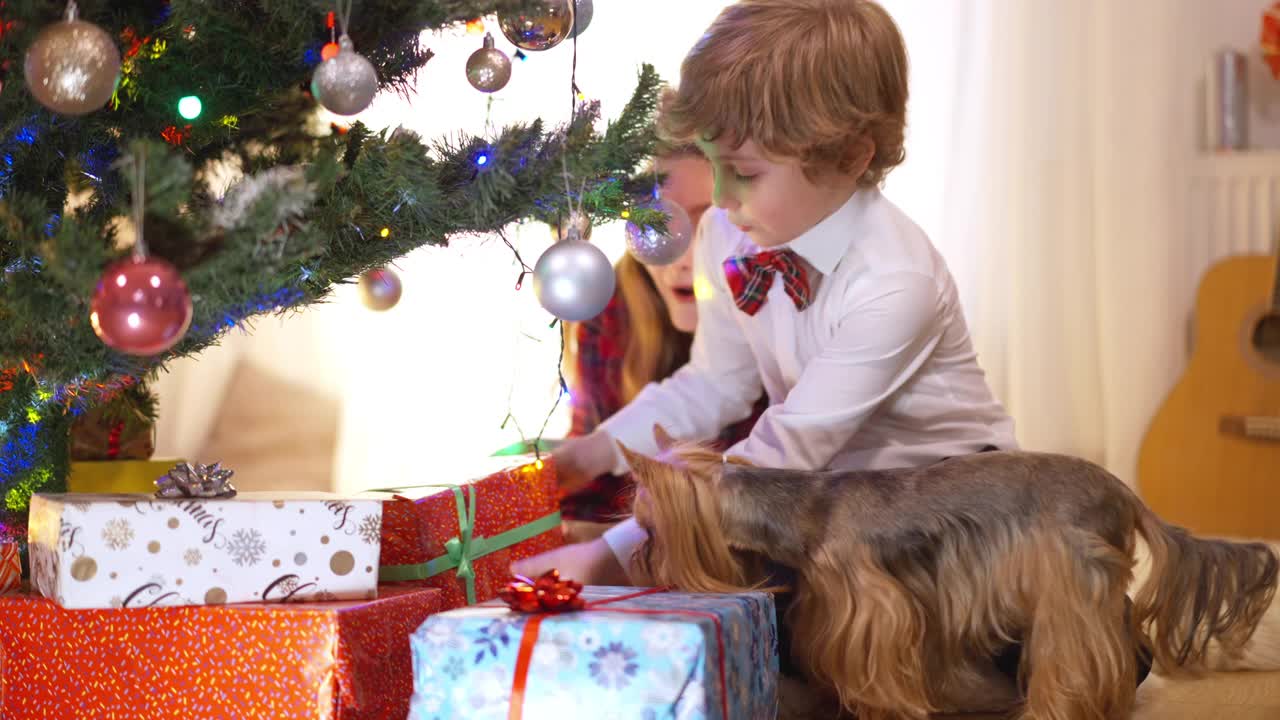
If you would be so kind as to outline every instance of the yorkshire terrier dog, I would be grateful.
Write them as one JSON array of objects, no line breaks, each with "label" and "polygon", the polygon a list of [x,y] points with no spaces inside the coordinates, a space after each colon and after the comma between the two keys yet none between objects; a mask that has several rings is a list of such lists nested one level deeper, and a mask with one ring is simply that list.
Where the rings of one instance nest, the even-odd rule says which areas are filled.
[{"label": "yorkshire terrier dog", "polygon": [[[1139,653],[1151,658],[1163,674],[1204,669],[1210,646],[1227,658],[1238,656],[1271,603],[1277,587],[1277,555],[1264,544],[1204,540],[1160,520],[1124,483],[1095,464],[1063,455],[998,451],[956,457],[924,467],[889,470],[816,472],[757,468],[698,445],[675,443],[656,427],[661,453],[652,459],[623,448],[636,478],[635,518],[651,535],[633,560],[646,582],[696,592],[734,592],[771,586],[776,565],[794,571],[793,600],[781,621],[792,636],[792,657],[808,685],[828,693],[834,703],[861,720],[919,719],[938,712],[999,712],[1037,720],[1111,720],[1129,717],[1136,693]],[[1138,535],[1149,548],[1150,572],[1128,600]],[[1015,681],[992,660],[1013,643],[1021,643]]]}]

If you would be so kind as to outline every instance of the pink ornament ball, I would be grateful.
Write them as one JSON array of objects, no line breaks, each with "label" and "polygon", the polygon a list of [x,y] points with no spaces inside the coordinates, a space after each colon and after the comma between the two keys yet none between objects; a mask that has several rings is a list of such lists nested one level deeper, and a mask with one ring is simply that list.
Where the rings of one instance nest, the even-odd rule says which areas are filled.
[{"label": "pink ornament ball", "polygon": [[169,349],[181,340],[189,327],[192,316],[192,301],[187,286],[177,269],[161,258],[126,258],[107,267],[97,285],[92,297],[90,320],[94,331],[105,344],[121,352],[141,356],[156,355]]}]

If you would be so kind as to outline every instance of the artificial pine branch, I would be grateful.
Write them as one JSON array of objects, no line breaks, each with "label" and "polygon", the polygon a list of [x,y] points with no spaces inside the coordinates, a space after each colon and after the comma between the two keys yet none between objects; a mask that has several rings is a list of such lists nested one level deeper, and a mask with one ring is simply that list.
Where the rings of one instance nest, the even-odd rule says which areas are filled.
[{"label": "artificial pine branch", "polygon": [[[343,132],[315,132],[316,104],[307,91],[322,45],[330,39],[323,19],[332,4],[309,0],[79,0],[80,15],[116,37],[126,60],[120,85],[111,106],[82,117],[61,117],[38,106],[11,68],[0,97],[0,354],[0,535],[19,535],[31,491],[61,488],[67,471],[66,432],[77,413],[129,393],[145,395],[145,382],[175,358],[195,355],[256,316],[297,311],[326,298],[335,286],[424,245],[444,245],[457,233],[499,233],[513,222],[558,218],[579,204],[596,220],[612,218],[632,204],[637,172],[651,151],[659,78],[648,65],[640,72],[636,92],[621,116],[597,133],[598,105],[580,104],[570,125],[550,128],[534,118],[489,136],[465,136],[429,142],[402,130],[376,132],[358,123]],[[105,265],[130,254],[132,184],[128,164],[137,153],[147,154],[145,235],[150,252],[180,268],[194,301],[191,328],[174,348],[153,358],[120,354],[101,343],[88,324],[88,302]],[[418,30],[448,26],[520,4],[525,0],[381,0],[356,5],[349,31],[356,49],[375,65],[383,89],[404,93],[432,57]],[[7,0],[0,8],[0,56],[18,59],[43,26],[60,18],[62,2]],[[179,96],[199,95],[205,110],[195,121],[182,121],[173,110]],[[244,177],[224,196],[213,188],[214,177],[230,168]],[[565,198],[565,171],[575,196]]]}]

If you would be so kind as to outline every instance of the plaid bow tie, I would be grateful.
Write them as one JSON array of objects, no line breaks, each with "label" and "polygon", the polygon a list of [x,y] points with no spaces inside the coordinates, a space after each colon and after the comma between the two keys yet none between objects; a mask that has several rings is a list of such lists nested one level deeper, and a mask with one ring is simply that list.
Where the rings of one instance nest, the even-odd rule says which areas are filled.
[{"label": "plaid bow tie", "polygon": [[753,255],[731,257],[724,262],[723,268],[737,307],[753,317],[763,305],[773,282],[775,271],[782,274],[785,292],[793,301],[797,310],[803,310],[812,303],[810,286],[804,268],[800,265],[798,256],[791,250],[764,251]]}]

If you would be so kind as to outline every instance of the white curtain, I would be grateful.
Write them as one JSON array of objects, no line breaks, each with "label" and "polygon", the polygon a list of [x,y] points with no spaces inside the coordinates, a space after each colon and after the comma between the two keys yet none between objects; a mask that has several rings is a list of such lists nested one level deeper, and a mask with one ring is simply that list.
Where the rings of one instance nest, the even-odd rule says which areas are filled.
[{"label": "white curtain", "polygon": [[[1185,118],[1193,109],[1181,101],[1187,63],[1178,61],[1189,0],[972,0],[945,2],[885,0],[906,35],[913,71],[907,163],[892,174],[885,192],[915,217],[945,253],[962,289],[970,324],[992,385],[1016,417],[1020,441],[1028,448],[1074,453],[1102,462],[1130,482],[1145,425],[1183,365],[1183,308],[1173,306],[1169,284],[1172,184],[1190,151]],[[447,475],[519,435],[513,425],[498,429],[509,403],[526,434],[535,435],[554,396],[555,336],[526,286],[516,293],[511,253],[495,238],[469,238],[450,249],[424,249],[399,264],[406,289],[400,308],[380,316],[363,310],[349,287],[316,314],[302,351],[329,355],[320,383],[343,400],[340,437],[335,449],[336,487],[347,490]],[[461,129],[541,116],[555,123],[567,115],[570,53],[532,54],[491,108],[463,80],[460,66],[480,39],[461,35],[431,41],[436,52],[413,99],[384,98],[368,113],[374,126],[404,124],[430,137]],[[681,56],[725,3],[664,0],[643,4],[596,2],[595,19],[579,45],[578,77],[585,94],[601,99],[606,117],[617,113],[631,89],[639,62],[654,62],[665,78],[675,80]],[[187,454],[199,452],[198,429],[208,413],[162,387],[166,418]],[[268,346],[278,368],[294,367],[290,344],[253,337],[243,354],[259,357]],[[512,237],[530,265],[549,239],[543,228],[524,228]],[[622,251],[619,226],[597,228],[594,239],[614,258]],[[185,364],[174,376],[220,376],[219,360]],[[550,427],[552,434],[566,427],[563,405]],[[269,322],[257,335],[286,332]],[[169,377],[170,387],[191,386],[186,379]]]},{"label": "white curtain", "polygon": [[1178,4],[1165,0],[1109,1],[999,0],[941,3],[889,0],[888,6],[903,27],[914,63],[908,163],[890,179],[887,193],[916,214],[947,257],[960,284],[982,362],[995,389],[1017,420],[1019,440],[1026,448],[1074,453],[1103,463],[1127,481],[1132,481],[1138,446],[1148,420],[1181,367],[1181,311],[1169,301],[1170,198],[1176,163],[1191,150],[1181,140],[1174,98],[1177,93]]}]

